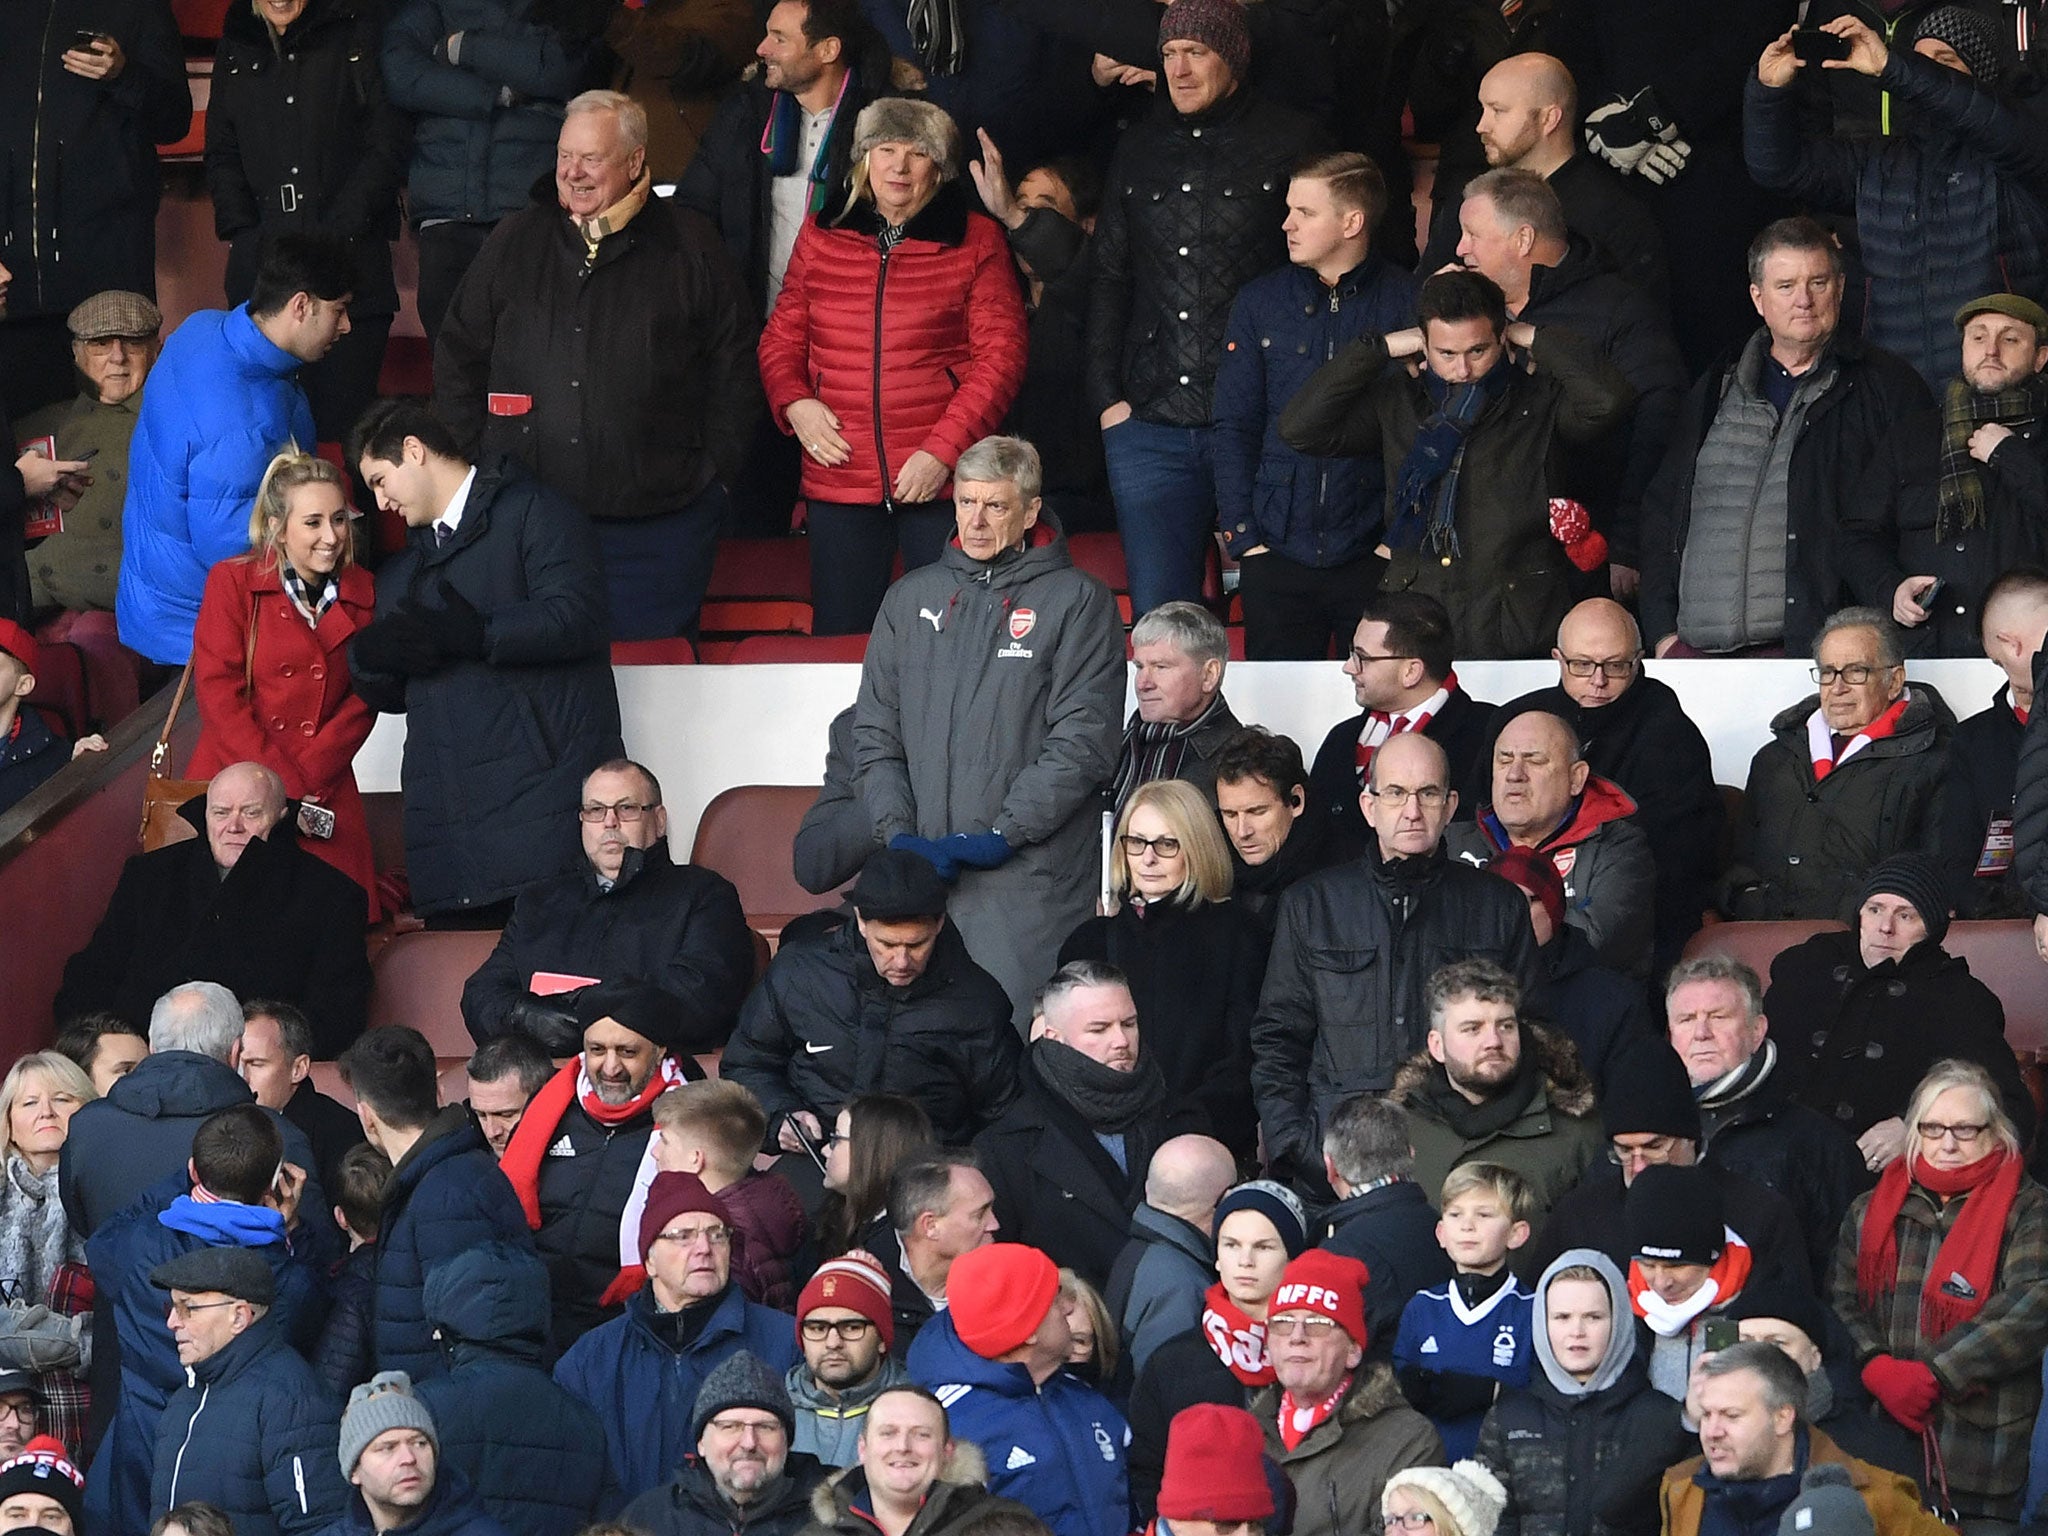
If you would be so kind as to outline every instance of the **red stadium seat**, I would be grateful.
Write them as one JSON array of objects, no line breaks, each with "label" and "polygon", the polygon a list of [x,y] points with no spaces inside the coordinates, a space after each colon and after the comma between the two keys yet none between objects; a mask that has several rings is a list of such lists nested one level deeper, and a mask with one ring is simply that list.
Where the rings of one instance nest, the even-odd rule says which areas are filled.
[{"label": "red stadium seat", "polygon": [[373,982],[369,1013],[369,1028],[404,1025],[419,1030],[433,1046],[438,1057],[466,1060],[475,1048],[461,1015],[460,1002],[463,986],[495,948],[498,931],[418,931],[396,934],[377,954],[372,964]]},{"label": "red stadium seat", "polygon": [[2048,984],[2044,984],[2043,966],[2034,946],[2031,922],[2019,919],[1996,921],[1958,921],[1951,924],[1942,947],[1968,961],[1972,974],[1999,996],[2005,1011],[2007,1040],[2025,1061],[2048,1049]]},{"label": "red stadium seat", "polygon": [[1245,630],[1241,622],[1226,626],[1226,633],[1229,649],[1229,659],[1233,661],[1242,661],[1246,660],[1245,641]]},{"label": "red stadium seat", "polygon": [[74,741],[93,730],[94,716],[85,657],[78,646],[64,642],[40,642],[39,647],[41,659],[35,674],[35,686],[27,702],[43,711],[53,722],[53,727]]},{"label": "red stadium seat", "polygon": [[803,889],[794,878],[791,850],[797,827],[820,793],[817,786],[748,785],[730,788],[717,795],[702,813],[690,858],[691,862],[721,874],[736,886],[750,925],[765,936],[775,939],[788,919],[827,905],[828,901]]},{"label": "red stadium seat", "polygon": [[1768,986],[1770,967],[1777,954],[1823,931],[1841,931],[1846,925],[1829,920],[1796,919],[1775,921],[1740,921],[1712,923],[1695,933],[1685,946],[1683,956],[1688,959],[1707,954],[1725,955],[1749,965]]},{"label": "red stadium seat", "polygon": [[694,643],[686,635],[666,639],[615,641],[611,643],[611,661],[614,666],[655,665],[694,665],[698,659]]},{"label": "red stadium seat", "polygon": [[430,397],[432,393],[432,350],[424,337],[392,335],[388,339],[378,384],[378,393],[383,396],[399,396]]},{"label": "red stadium seat", "polygon": [[865,634],[830,636],[814,636],[806,634],[765,634],[751,636],[738,642],[729,659],[740,664],[799,663],[862,663],[864,659],[869,637]]},{"label": "red stadium seat", "polygon": [[1127,594],[1129,587],[1127,566],[1120,537],[1113,533],[1084,533],[1068,536],[1069,555],[1075,566],[1103,581],[1114,592]]},{"label": "red stadium seat", "polygon": [[733,538],[720,541],[700,620],[700,629],[711,634],[790,633],[809,634],[812,620],[808,541],[797,538]]}]

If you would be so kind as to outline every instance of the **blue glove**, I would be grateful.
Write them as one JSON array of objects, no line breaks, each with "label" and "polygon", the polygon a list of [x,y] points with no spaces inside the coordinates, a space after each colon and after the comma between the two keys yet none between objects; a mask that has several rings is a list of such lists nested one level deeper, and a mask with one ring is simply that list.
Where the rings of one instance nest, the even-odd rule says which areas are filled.
[{"label": "blue glove", "polygon": [[942,846],[954,862],[963,867],[975,869],[994,869],[1005,863],[1013,852],[1004,835],[994,830],[978,834],[954,834],[945,839]]},{"label": "blue glove", "polygon": [[910,852],[928,860],[942,880],[950,883],[957,879],[959,868],[956,852],[950,845],[958,839],[933,840],[904,833],[893,836],[888,845],[891,850]]}]

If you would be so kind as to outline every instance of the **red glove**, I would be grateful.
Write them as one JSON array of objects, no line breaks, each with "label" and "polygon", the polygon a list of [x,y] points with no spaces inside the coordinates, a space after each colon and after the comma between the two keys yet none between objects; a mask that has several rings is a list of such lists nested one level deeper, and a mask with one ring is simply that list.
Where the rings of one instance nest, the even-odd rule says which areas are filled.
[{"label": "red glove", "polygon": [[1868,1361],[1861,1371],[1862,1382],[1890,1416],[1910,1432],[1918,1433],[1926,1428],[1941,1394],[1939,1383],[1929,1367],[1921,1362],[1901,1360],[1889,1355],[1878,1355]]},{"label": "red glove", "polygon": [[1575,567],[1582,572],[1592,572],[1608,558],[1608,544],[1603,535],[1594,528],[1587,510],[1577,501],[1565,498],[1551,498],[1548,504],[1550,529]]}]

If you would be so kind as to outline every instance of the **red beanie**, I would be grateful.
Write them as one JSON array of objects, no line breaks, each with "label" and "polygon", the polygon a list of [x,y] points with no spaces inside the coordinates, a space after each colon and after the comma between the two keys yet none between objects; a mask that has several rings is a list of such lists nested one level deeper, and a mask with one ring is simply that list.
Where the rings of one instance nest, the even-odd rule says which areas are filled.
[{"label": "red beanie", "polygon": [[879,1261],[870,1253],[855,1249],[821,1266],[802,1289],[795,1312],[800,1338],[802,1321],[816,1308],[831,1307],[852,1311],[868,1319],[876,1327],[885,1349],[893,1348],[893,1316],[890,1279]]},{"label": "red beanie", "polygon": [[1369,1343],[1362,1296],[1370,1275],[1367,1266],[1359,1260],[1313,1247],[1288,1263],[1268,1306],[1268,1320],[1284,1312],[1308,1311],[1332,1318],[1362,1350]]},{"label": "red beanie", "polygon": [[1549,855],[1530,848],[1513,846],[1495,855],[1486,866],[1487,871],[1506,879],[1539,900],[1549,916],[1554,934],[1562,929],[1565,919],[1565,895],[1563,881]]},{"label": "red beanie", "polygon": [[1204,1402],[1182,1410],[1171,1421],[1165,1455],[1164,1474],[1157,1500],[1157,1514],[1171,1520],[1198,1520],[1223,1524],[1270,1519],[1275,1510],[1274,1493],[1264,1474],[1264,1435],[1257,1419],[1240,1407]]},{"label": "red beanie", "polygon": [[677,1216],[693,1212],[714,1215],[730,1229],[734,1227],[733,1217],[724,1201],[707,1190],[696,1174],[663,1172],[657,1174],[649,1186],[639,1229],[639,1251],[644,1265],[653,1242]]},{"label": "red beanie", "polygon": [[14,657],[28,674],[35,675],[40,671],[40,649],[38,643],[27,629],[13,620],[0,618],[0,650]]},{"label": "red beanie", "polygon": [[973,1352],[985,1359],[994,1359],[1019,1347],[1031,1337],[1056,1301],[1059,1288],[1058,1267],[1042,1251],[1024,1244],[992,1243],[970,1251],[954,1261],[947,1280],[948,1311],[959,1339]]}]

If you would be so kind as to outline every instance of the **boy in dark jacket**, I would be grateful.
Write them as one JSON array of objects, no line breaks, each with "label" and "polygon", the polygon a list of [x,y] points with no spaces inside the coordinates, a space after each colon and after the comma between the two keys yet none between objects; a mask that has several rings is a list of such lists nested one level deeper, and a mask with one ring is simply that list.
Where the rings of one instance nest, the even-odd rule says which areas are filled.
[{"label": "boy in dark jacket", "polygon": [[327,1321],[311,1360],[323,1381],[340,1398],[373,1374],[377,1246],[382,1208],[392,1181],[392,1164],[380,1150],[364,1142],[350,1149],[340,1160],[333,1218],[348,1240],[351,1251],[329,1270],[329,1284],[332,1301]]},{"label": "boy in dark jacket", "polygon": [[29,631],[10,619],[0,618],[0,813],[5,811],[48,779],[81,750],[105,750],[106,742],[96,735],[86,737],[74,746],[55,733],[39,712],[25,704],[36,685],[36,673],[40,664],[40,648]]},{"label": "boy in dark jacket", "polygon": [[751,1160],[766,1138],[767,1116],[756,1096],[740,1083],[718,1080],[683,1084],[663,1094],[654,1104],[656,1166],[662,1172],[693,1173],[726,1204],[735,1224],[732,1275],[747,1300],[778,1310],[789,1311],[797,1297],[792,1266],[808,1226],[800,1198],[780,1174],[753,1171]]}]

